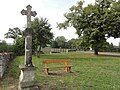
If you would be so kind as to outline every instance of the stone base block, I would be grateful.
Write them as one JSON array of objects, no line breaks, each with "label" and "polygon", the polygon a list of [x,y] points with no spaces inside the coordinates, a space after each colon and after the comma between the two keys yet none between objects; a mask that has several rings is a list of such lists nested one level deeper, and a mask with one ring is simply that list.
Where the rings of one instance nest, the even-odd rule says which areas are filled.
[{"label": "stone base block", "polygon": [[19,83],[18,90],[39,90],[39,89],[36,82],[35,77],[35,67],[27,67],[23,65],[19,66],[20,70],[21,68],[21,73],[19,79]]}]

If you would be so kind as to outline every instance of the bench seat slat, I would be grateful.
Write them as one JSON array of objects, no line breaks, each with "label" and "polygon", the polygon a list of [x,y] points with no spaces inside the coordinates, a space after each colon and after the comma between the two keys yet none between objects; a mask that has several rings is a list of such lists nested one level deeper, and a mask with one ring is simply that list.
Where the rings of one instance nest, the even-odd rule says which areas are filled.
[{"label": "bench seat slat", "polygon": [[48,67],[44,67],[44,69],[55,68],[61,68],[72,67],[72,65],[67,65],[69,66],[54,66]]},{"label": "bench seat slat", "polygon": [[44,60],[43,63],[45,64],[49,63],[53,63],[66,62],[70,62],[70,60]]}]

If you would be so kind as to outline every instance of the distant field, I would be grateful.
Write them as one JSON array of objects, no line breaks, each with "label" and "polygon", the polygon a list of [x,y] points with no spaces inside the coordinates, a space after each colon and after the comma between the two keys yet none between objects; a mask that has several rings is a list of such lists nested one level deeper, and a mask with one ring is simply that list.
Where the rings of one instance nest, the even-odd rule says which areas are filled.
[{"label": "distant field", "polygon": [[[76,52],[73,52],[69,53],[63,53],[45,54],[41,55],[39,59],[35,56],[33,56],[33,62],[36,67],[36,78],[38,82],[38,83],[43,90],[45,89],[48,90],[120,90],[120,57],[116,56],[102,55],[96,56],[92,53]],[[11,62],[9,69],[9,73],[6,76],[0,83],[1,87],[0,90],[10,90],[7,88],[12,88],[17,87],[19,77],[20,69],[19,70],[19,65],[23,63],[24,59],[24,57],[22,56],[20,56]],[[76,66],[71,68],[72,73],[66,74],[63,69],[52,69],[51,72],[57,74],[47,75],[45,74],[43,69],[44,65],[42,63],[43,60],[51,60],[55,59],[67,59],[72,60],[71,65]]]}]

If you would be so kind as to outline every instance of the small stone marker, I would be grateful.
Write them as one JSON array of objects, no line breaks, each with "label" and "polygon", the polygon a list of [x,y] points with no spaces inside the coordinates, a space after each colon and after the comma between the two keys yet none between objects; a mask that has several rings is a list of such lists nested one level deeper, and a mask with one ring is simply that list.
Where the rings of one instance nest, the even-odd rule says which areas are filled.
[{"label": "small stone marker", "polygon": [[32,63],[32,35],[31,20],[31,16],[35,16],[34,17],[38,14],[34,11],[31,11],[32,6],[28,5],[26,8],[28,9],[26,10],[23,9],[21,12],[22,15],[26,15],[27,17],[27,27],[24,32],[25,38],[25,56],[24,65],[21,65],[19,66],[21,70],[20,78],[19,79],[19,83],[18,90],[39,90],[38,86],[36,85],[35,74],[35,68]]}]

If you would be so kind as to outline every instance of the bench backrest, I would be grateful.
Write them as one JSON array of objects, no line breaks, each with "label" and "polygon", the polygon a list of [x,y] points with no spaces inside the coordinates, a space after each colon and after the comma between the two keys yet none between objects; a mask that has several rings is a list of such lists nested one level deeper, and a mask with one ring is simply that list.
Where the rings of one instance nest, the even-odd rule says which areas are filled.
[{"label": "bench backrest", "polygon": [[45,64],[54,63],[58,63],[62,62],[67,63],[71,61],[72,60],[44,60],[43,63]]}]

